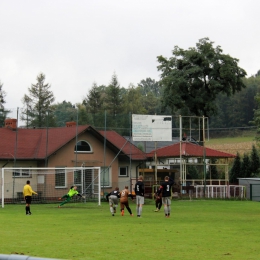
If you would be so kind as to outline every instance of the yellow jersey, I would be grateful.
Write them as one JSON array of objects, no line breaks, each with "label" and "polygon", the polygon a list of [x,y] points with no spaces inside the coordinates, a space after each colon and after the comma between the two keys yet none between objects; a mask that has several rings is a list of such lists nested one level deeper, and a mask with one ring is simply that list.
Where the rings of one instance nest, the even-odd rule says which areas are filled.
[{"label": "yellow jersey", "polygon": [[36,192],[32,190],[31,186],[28,184],[26,184],[23,189],[23,193],[24,197],[27,196],[32,196],[32,194],[38,194]]}]

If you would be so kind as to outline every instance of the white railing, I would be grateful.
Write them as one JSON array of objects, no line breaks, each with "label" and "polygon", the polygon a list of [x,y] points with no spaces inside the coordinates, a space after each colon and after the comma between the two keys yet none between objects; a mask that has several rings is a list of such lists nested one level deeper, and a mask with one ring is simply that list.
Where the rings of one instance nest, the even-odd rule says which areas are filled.
[{"label": "white railing", "polygon": [[194,186],[195,190],[195,194],[196,198],[204,197],[211,198],[225,198],[236,197],[245,198],[245,188],[247,187],[240,185],[196,185]]}]

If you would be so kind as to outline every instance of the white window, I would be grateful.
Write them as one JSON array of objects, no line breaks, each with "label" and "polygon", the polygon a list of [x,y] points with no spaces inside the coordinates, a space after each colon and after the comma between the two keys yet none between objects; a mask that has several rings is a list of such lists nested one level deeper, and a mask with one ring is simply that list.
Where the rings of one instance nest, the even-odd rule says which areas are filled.
[{"label": "white window", "polygon": [[101,183],[101,187],[112,187],[111,182],[111,168],[109,167],[101,167],[101,172],[100,176],[101,180],[100,179]]},{"label": "white window", "polygon": [[55,170],[55,188],[65,188],[67,186],[66,183],[66,176],[65,169],[59,169]]},{"label": "white window", "polygon": [[29,169],[17,169],[13,170],[13,177],[27,178],[31,178],[32,177],[31,173]]},{"label": "white window", "polygon": [[85,141],[81,141],[83,140],[79,141],[78,141],[76,146],[75,144],[74,151],[76,153],[91,153],[93,152],[91,147],[89,143]]},{"label": "white window", "polygon": [[119,176],[122,177],[128,177],[128,167],[126,166],[124,167],[119,167]]}]

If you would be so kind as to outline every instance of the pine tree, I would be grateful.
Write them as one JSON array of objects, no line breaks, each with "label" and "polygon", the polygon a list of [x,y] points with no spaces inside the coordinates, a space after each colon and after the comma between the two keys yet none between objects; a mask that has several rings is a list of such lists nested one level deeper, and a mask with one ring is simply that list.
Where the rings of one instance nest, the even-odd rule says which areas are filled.
[{"label": "pine tree", "polygon": [[86,98],[83,101],[83,105],[85,105],[87,112],[88,112],[92,115],[93,119],[93,122],[94,126],[97,126],[97,122],[98,122],[97,116],[101,111],[103,107],[103,100],[101,88],[97,86],[96,82],[94,82],[90,91]]},{"label": "pine tree", "polygon": [[121,112],[122,97],[120,87],[116,74],[113,74],[112,79],[110,84],[106,90],[106,107],[108,111],[109,114],[115,117],[115,116]]},{"label": "pine tree", "polygon": [[251,176],[254,177],[258,176],[260,169],[260,161],[258,152],[254,144],[252,147],[251,155],[250,153],[251,169]]},{"label": "pine tree", "polygon": [[3,89],[3,85],[0,81],[0,127],[4,126],[4,122],[8,111],[6,111],[4,107],[4,103],[6,102],[5,99],[6,93]]},{"label": "pine tree", "polygon": [[244,154],[242,161],[241,168],[241,172],[242,176],[238,176],[241,177],[246,178],[251,177],[251,170],[250,168],[251,164],[249,156],[246,154]]},{"label": "pine tree", "polygon": [[45,75],[41,72],[37,77],[37,82],[36,84],[32,84],[30,88],[28,88],[29,94],[30,95],[25,94],[22,100],[24,107],[22,110],[22,114],[21,119],[27,122],[27,126],[42,127],[46,126],[47,122],[48,111],[50,111],[52,103],[53,103],[55,99],[52,91],[50,91],[50,85],[44,83],[45,79]]},{"label": "pine tree", "polygon": [[241,159],[239,153],[237,153],[237,155],[234,160],[232,168],[231,168],[229,181],[232,185],[233,184],[239,183],[238,182],[237,178],[240,177],[241,177]]}]

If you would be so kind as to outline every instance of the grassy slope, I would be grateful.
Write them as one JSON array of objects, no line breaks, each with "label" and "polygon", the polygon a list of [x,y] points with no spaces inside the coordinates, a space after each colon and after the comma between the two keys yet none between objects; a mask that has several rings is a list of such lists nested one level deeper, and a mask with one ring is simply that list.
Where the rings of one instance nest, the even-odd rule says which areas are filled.
[{"label": "grassy slope", "polygon": [[186,201],[174,200],[172,204],[172,211],[171,218],[165,218],[162,210],[158,213],[152,212],[155,208],[153,200],[144,206],[142,218],[137,218],[135,212],[135,205],[131,202],[131,207],[135,216],[131,217],[127,214],[122,218],[118,212],[114,218],[110,214],[108,204],[104,202],[100,207],[93,203],[81,204],[68,204],[60,209],[53,205],[32,205],[33,216],[24,216],[24,206],[18,205],[6,205],[4,209],[0,209],[1,237],[1,249],[0,254],[10,254],[14,253],[44,257],[66,259],[107,259],[180,259],[184,260],[197,259],[249,259],[259,259],[259,239],[260,233],[259,216],[260,212],[259,203],[247,201],[201,200]]}]

